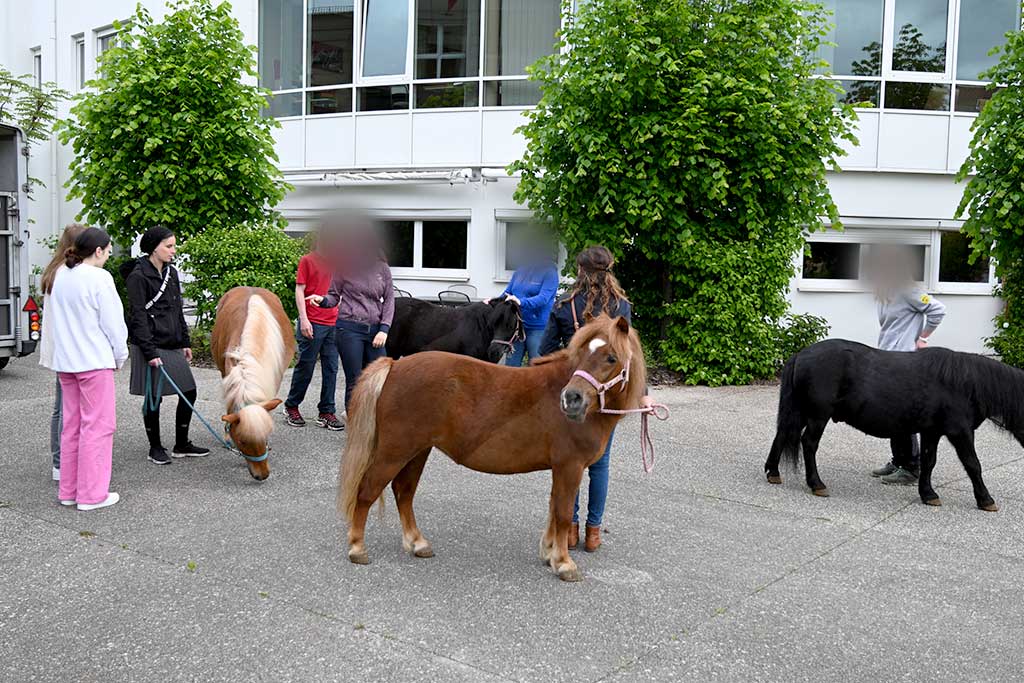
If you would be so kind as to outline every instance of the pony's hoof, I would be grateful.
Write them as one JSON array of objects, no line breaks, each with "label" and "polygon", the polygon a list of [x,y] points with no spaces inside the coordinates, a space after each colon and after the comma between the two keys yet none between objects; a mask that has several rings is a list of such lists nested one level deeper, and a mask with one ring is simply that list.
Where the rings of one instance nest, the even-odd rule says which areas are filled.
[{"label": "pony's hoof", "polygon": [[560,580],[567,582],[578,582],[583,580],[582,572],[576,567],[572,567],[558,571],[557,575]]},{"label": "pony's hoof", "polygon": [[370,564],[370,560],[367,551],[361,551],[359,552],[349,552],[348,557],[351,563],[356,564],[362,565],[366,565]]},{"label": "pony's hoof", "polygon": [[924,499],[924,504],[931,506],[935,506],[937,507],[942,505],[941,499],[937,497],[925,500]]},{"label": "pony's hoof", "polygon": [[830,493],[828,489],[824,487],[817,489],[812,489],[813,495],[820,497],[829,497]]},{"label": "pony's hoof", "polygon": [[775,485],[782,484],[782,479],[780,475],[776,474],[767,474],[767,479],[768,483]]},{"label": "pony's hoof", "polygon": [[414,550],[413,555],[418,558],[430,558],[434,556],[434,553],[430,544],[425,546]]},{"label": "pony's hoof", "polygon": [[999,509],[998,505],[994,502],[984,505],[979,505],[979,508],[984,511],[993,512],[997,512]]}]

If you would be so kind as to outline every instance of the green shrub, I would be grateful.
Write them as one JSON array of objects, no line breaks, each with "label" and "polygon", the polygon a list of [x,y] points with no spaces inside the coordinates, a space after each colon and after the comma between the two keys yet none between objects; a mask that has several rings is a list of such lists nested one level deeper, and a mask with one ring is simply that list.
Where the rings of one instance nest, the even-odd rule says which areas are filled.
[{"label": "green shrub", "polygon": [[827,319],[809,314],[787,315],[783,321],[784,325],[780,327],[776,341],[777,354],[777,368],[780,369],[789,358],[805,348],[826,338],[830,329]]}]

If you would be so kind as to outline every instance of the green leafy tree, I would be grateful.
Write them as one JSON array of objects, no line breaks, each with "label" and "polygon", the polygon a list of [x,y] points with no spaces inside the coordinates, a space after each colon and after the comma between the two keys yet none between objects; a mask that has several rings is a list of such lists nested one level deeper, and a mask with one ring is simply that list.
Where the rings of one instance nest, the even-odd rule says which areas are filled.
[{"label": "green leafy tree", "polygon": [[187,241],[180,252],[184,257],[184,266],[192,276],[192,280],[184,284],[185,296],[196,304],[197,329],[207,330],[211,327],[220,297],[235,286],[263,287],[275,293],[281,300],[289,317],[293,319],[297,317],[294,295],[295,276],[299,259],[305,251],[304,243],[290,237],[275,224],[256,224],[241,226],[216,225]]},{"label": "green leafy tree", "polygon": [[1001,55],[999,62],[980,77],[1001,86],[983,109],[974,123],[969,155],[957,174],[958,182],[969,178],[956,217],[967,216],[962,231],[971,238],[972,262],[985,257],[993,258],[1000,283],[998,292],[1007,304],[995,318],[996,333],[987,344],[1008,363],[1024,368],[1024,149],[1020,146],[1024,135],[1024,34],[1017,32],[1007,33],[1007,43],[992,53]]},{"label": "green leafy tree", "polygon": [[[21,129],[29,142],[42,142],[48,140],[57,119],[57,104],[71,95],[66,91],[57,87],[55,83],[47,82],[38,87],[30,82],[31,76],[16,76],[0,65],[0,122],[11,121]],[[46,187],[42,180],[29,176],[29,193],[35,185]]]},{"label": "green leafy tree", "polygon": [[158,24],[140,4],[128,25],[118,25],[118,45],[101,55],[97,78],[89,83],[89,89],[78,97],[70,119],[61,127],[61,141],[74,147],[69,197],[83,201],[81,220],[104,226],[121,245],[130,245],[143,230],[156,223],[168,224],[185,241],[209,227],[281,220],[271,209],[289,189],[277,169],[271,129],[279,125],[274,119],[261,117],[267,92],[245,81],[256,77],[255,48],[244,45],[242,33],[226,2],[215,6],[209,0],[169,0],[168,15]]},{"label": "green leafy tree", "polygon": [[593,0],[583,3],[561,38],[569,52],[544,59],[529,71],[541,84],[544,97],[522,130],[528,151],[510,168],[523,174],[515,197],[552,222],[570,253],[592,243],[606,244],[619,258],[617,269],[634,303],[636,323],[660,361],[692,383],[741,383],[773,374],[781,356],[787,291],[805,231],[821,228],[822,216],[839,223],[826,183],[826,171],[841,152],[840,139],[852,140],[852,108],[835,104],[841,92],[831,80],[811,78],[822,64],[814,55],[828,28],[823,8],[800,0],[751,0],[743,2],[692,0]]}]

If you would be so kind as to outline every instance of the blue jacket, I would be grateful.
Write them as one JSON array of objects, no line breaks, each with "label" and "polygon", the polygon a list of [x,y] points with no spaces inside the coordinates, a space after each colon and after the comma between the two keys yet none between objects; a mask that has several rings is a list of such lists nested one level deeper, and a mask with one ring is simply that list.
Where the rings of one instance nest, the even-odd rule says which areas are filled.
[{"label": "blue jacket", "polygon": [[531,330],[544,330],[553,306],[559,282],[557,267],[553,263],[538,267],[524,267],[516,270],[504,293],[516,296],[520,301],[524,328]]},{"label": "blue jacket", "polygon": [[[540,355],[547,355],[555,352],[567,346],[576,330],[573,315],[572,307],[576,308],[576,318],[581,326],[585,324],[583,313],[585,306],[585,300],[582,296],[569,299],[567,296],[560,299],[550,315],[540,346]],[[627,321],[631,323],[631,304],[625,300],[618,300],[617,308],[611,317],[625,317]],[[595,316],[601,311],[594,311]]]}]

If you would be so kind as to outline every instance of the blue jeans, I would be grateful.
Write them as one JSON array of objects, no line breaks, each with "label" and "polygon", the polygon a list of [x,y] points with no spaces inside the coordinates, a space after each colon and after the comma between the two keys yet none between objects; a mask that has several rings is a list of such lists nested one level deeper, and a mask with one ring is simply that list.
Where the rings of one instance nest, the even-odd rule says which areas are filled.
[{"label": "blue jeans", "polygon": [[372,325],[350,320],[338,319],[336,327],[336,342],[345,377],[345,406],[347,411],[351,395],[363,368],[375,360],[385,355],[385,347],[373,348],[372,343],[373,338],[379,331],[379,325]]},{"label": "blue jeans", "polygon": [[298,357],[292,376],[291,385],[285,404],[286,407],[298,407],[303,401],[319,358],[321,362],[322,381],[318,412],[322,414],[332,414],[336,412],[335,398],[338,367],[338,354],[335,339],[335,330],[334,326],[312,323],[313,338],[305,338],[297,328],[296,334]]},{"label": "blue jeans", "polygon": [[[606,449],[602,457],[588,468],[589,477],[587,527],[600,527],[603,517],[607,497],[609,476],[610,453],[614,434],[614,429],[609,437]],[[579,497],[578,492],[574,504],[573,523],[578,523]]]},{"label": "blue jeans", "polygon": [[540,356],[539,348],[543,337],[544,329],[525,329],[526,338],[525,342],[521,341],[516,341],[511,352],[506,359],[506,365],[514,367],[518,367],[522,366],[524,358],[524,354],[529,356],[530,361]]}]

